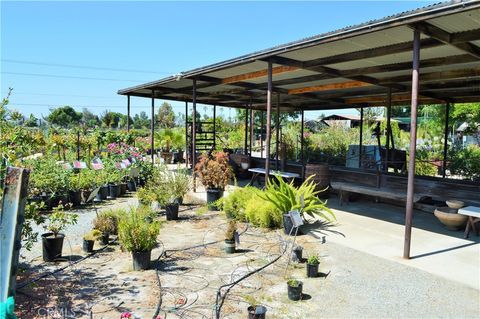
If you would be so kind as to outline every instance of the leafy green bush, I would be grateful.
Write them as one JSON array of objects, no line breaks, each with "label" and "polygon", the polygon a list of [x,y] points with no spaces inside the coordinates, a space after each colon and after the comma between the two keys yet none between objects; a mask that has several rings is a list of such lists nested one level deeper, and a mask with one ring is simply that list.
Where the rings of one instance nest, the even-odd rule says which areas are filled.
[{"label": "leafy green bush", "polygon": [[30,189],[30,193],[34,195],[38,195],[44,192],[57,195],[61,194],[65,194],[68,189],[70,180],[69,178],[70,172],[66,170],[52,158],[43,157],[29,163],[25,166],[31,168],[29,187]]},{"label": "leafy green bush", "polygon": [[217,205],[219,207],[225,212],[227,217],[235,219],[242,221],[245,221],[245,210],[247,201],[254,196],[256,188],[249,186],[243,188],[237,187],[227,196],[220,199]]},{"label": "leafy green bush", "polygon": [[149,251],[157,245],[157,237],[160,231],[160,224],[158,221],[148,222],[146,216],[146,210],[139,210],[131,209],[129,212],[121,217],[119,223],[119,239],[121,244],[127,251],[134,252],[144,252]]},{"label": "leafy green bush", "polygon": [[293,181],[289,183],[285,182],[280,176],[275,175],[275,178],[270,178],[264,191],[258,193],[258,196],[263,199],[270,202],[282,213],[286,213],[293,210],[299,210],[303,218],[305,214],[315,218],[320,217],[330,221],[330,216],[335,220],[335,216],[331,210],[327,207],[325,202],[321,201],[317,195],[322,191],[315,191],[316,185],[314,181],[312,181],[313,175],[305,180],[300,187],[295,187]]},{"label": "leafy green bush", "polygon": [[[261,198],[256,194],[247,201],[244,212],[246,220],[253,225],[265,228],[278,228],[282,226],[282,214],[274,204]],[[259,189],[258,192],[262,192]]]},{"label": "leafy green bush", "polygon": [[480,180],[480,146],[474,145],[469,145],[465,148],[457,151],[453,153],[452,161],[449,167],[452,173],[455,174],[464,176],[464,177],[473,181],[477,181]]}]

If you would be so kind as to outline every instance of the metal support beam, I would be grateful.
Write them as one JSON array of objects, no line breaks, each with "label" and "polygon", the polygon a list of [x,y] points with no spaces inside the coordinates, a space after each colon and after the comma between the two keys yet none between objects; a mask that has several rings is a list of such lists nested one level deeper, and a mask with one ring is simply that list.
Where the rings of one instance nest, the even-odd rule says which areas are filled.
[{"label": "metal support beam", "polygon": [[270,162],[270,153],[271,131],[271,117],[272,95],[272,86],[273,88],[272,79],[272,62],[268,60],[268,64],[267,85],[268,83],[267,90],[267,103],[266,107],[267,115],[266,113],[267,118],[266,131],[266,147],[265,168],[265,183],[267,183],[269,178]]},{"label": "metal support beam", "polygon": [[130,105],[130,95],[127,95],[127,132],[131,131],[130,130],[130,108],[131,110]]},{"label": "metal support beam", "polygon": [[302,173],[301,176],[303,181],[305,178],[305,171],[304,152],[304,110],[302,110],[301,113],[301,130],[300,147],[301,151],[300,152],[300,158],[302,166]]},{"label": "metal support beam", "polygon": [[192,81],[192,104],[193,108],[192,115],[192,138],[191,136],[192,142],[192,164],[193,186],[193,191],[196,192],[196,181],[195,166],[197,161],[196,158],[196,131],[197,133],[196,126],[196,81],[195,77]]},{"label": "metal support beam", "polygon": [[386,137],[386,144],[385,165],[385,172],[388,172],[389,161],[390,145],[391,127],[391,110],[392,104],[391,106],[392,98],[392,92],[391,88],[388,88],[387,93],[387,114]]},{"label": "metal support beam", "polygon": [[213,148],[215,151],[216,147],[216,105],[213,105]]},{"label": "metal support beam", "polygon": [[359,168],[363,167],[362,166],[363,147],[363,131],[364,113],[364,109],[365,108],[361,107],[360,112],[360,129],[359,136],[360,134],[359,141]]},{"label": "metal support beam", "polygon": [[188,168],[189,162],[189,157],[191,153],[189,145],[188,132],[188,101],[185,101],[185,143],[186,141],[185,150],[185,160],[186,168]]},{"label": "metal support beam", "polygon": [[275,166],[276,170],[279,170],[279,150],[280,136],[279,132],[280,128],[280,93],[277,93],[276,115],[276,152],[275,150],[276,156],[276,164]]},{"label": "metal support beam", "polygon": [[411,231],[413,219],[414,182],[415,176],[415,164],[416,144],[417,122],[418,93],[419,85],[420,50],[420,32],[416,29],[414,33],[412,80],[411,120],[410,125],[409,165],[408,170],[407,197],[406,207],[405,226],[404,249],[403,258],[408,259],[410,258],[411,235]]},{"label": "metal support beam", "polygon": [[245,107],[245,119],[244,123],[245,127],[244,136],[244,154],[247,155],[248,153],[248,107]]},{"label": "metal support beam", "polygon": [[446,103],[445,110],[445,118],[444,139],[443,160],[442,168],[443,172],[442,173],[442,177],[445,178],[446,176],[447,157],[448,149],[448,143],[449,123],[450,107],[450,103]]},{"label": "metal support beam", "polygon": [[151,143],[150,147],[151,151],[151,157],[152,165],[154,165],[154,138],[155,118],[154,110],[155,106],[155,92],[156,91],[152,90],[151,103],[151,128]]},{"label": "metal support beam", "polygon": [[263,158],[264,151],[263,148],[264,145],[263,140],[263,133],[265,129],[264,122],[264,112],[262,109],[261,114],[261,122],[260,139],[260,146],[261,156],[259,157]]},{"label": "metal support beam", "polygon": [[252,107],[252,103],[250,103],[250,135],[249,155],[251,158],[252,154],[253,147],[254,141],[254,112]]}]

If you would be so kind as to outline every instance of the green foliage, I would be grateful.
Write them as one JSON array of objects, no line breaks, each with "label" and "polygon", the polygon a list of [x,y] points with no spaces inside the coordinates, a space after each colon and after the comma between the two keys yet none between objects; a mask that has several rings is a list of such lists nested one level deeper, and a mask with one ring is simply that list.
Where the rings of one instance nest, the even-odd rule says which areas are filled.
[{"label": "green foliage", "polygon": [[33,223],[39,225],[45,222],[45,218],[39,211],[43,206],[43,202],[39,204],[34,202],[26,203],[25,210],[25,220],[23,224],[22,231],[22,247],[29,251],[32,249],[33,243],[37,241],[38,233],[34,231]]},{"label": "green foliage", "polygon": [[172,146],[178,149],[182,147],[185,143],[185,137],[180,130],[169,128],[165,128],[155,133],[155,142],[156,148],[161,147],[166,152],[170,152]]},{"label": "green foliage", "polygon": [[320,263],[318,255],[312,255],[307,259],[307,263],[311,265],[316,265]]},{"label": "green foliage", "polygon": [[53,233],[54,237],[57,237],[59,233],[65,229],[69,225],[74,225],[77,223],[78,215],[76,214],[69,214],[64,211],[64,206],[60,204],[60,205],[54,208],[52,213],[48,216],[47,221],[47,225],[44,225],[44,229],[48,230],[49,232]]},{"label": "green foliage", "polygon": [[52,158],[43,157],[30,161],[25,165],[31,169],[29,186],[30,194],[38,195],[45,191],[48,194],[65,194],[69,187],[70,177],[70,172],[66,170]]},{"label": "green foliage", "polygon": [[88,240],[94,241],[99,239],[102,236],[102,232],[96,229],[93,229],[91,230],[85,234],[84,233],[83,239]]},{"label": "green foliage", "polygon": [[307,150],[307,158],[311,161],[316,161],[339,165],[345,165],[349,145],[354,144],[358,144],[359,138],[359,133],[358,129],[351,129],[338,125],[334,125],[322,129],[319,133],[313,134],[306,134]]},{"label": "green foliage", "polygon": [[453,109],[452,116],[453,120],[459,125],[465,122],[469,125],[468,126],[464,133],[470,135],[474,136],[477,140],[478,143],[480,143],[480,103],[465,103],[461,104],[455,104]]},{"label": "green foliage", "polygon": [[257,189],[251,186],[242,187],[237,187],[227,196],[222,197],[219,201],[219,207],[225,212],[227,217],[242,221],[246,220],[245,219],[245,210],[247,202],[253,197],[257,197],[255,192]]},{"label": "green foliage", "polygon": [[160,224],[158,221],[148,222],[146,218],[147,212],[131,209],[129,212],[121,217],[119,223],[119,239],[121,244],[127,251],[136,252],[142,252],[149,251],[155,247],[157,243],[157,237],[160,231]]},{"label": "green foliage", "polygon": [[118,234],[118,225],[120,216],[125,214],[125,210],[111,210],[99,213],[93,222],[93,228],[98,230],[104,233],[114,234]]},{"label": "green foliage", "polygon": [[274,204],[261,198],[258,194],[261,190],[257,190],[256,194],[246,202],[245,209],[245,217],[248,222],[256,226],[264,228],[278,228],[282,226],[283,215]]},{"label": "green foliage", "polygon": [[158,126],[161,128],[171,128],[174,126],[175,122],[175,114],[173,111],[172,105],[164,101],[160,107],[158,111],[157,116]]},{"label": "green foliage", "polygon": [[452,173],[455,174],[464,176],[464,177],[473,181],[480,181],[480,146],[474,145],[468,145],[466,148],[456,151],[453,156],[452,161],[449,167]]},{"label": "green foliage", "polygon": [[264,192],[258,194],[259,197],[272,203],[280,212],[285,213],[294,210],[299,210],[303,218],[305,214],[315,218],[320,217],[330,221],[330,217],[335,219],[335,215],[333,213],[326,205],[326,203],[320,200],[317,195],[322,191],[315,191],[316,184],[312,179],[313,175],[307,178],[300,187],[295,187],[293,181],[289,183],[285,182],[280,176],[275,175],[275,178],[269,179]]},{"label": "green foliage", "polygon": [[294,287],[298,287],[300,285],[300,281],[299,281],[295,279],[289,279],[287,282],[288,286]]},{"label": "green foliage", "polygon": [[58,108],[52,109],[46,119],[50,124],[57,125],[61,127],[72,127],[78,125],[82,117],[82,114],[75,111],[72,107],[68,106],[64,106]]}]

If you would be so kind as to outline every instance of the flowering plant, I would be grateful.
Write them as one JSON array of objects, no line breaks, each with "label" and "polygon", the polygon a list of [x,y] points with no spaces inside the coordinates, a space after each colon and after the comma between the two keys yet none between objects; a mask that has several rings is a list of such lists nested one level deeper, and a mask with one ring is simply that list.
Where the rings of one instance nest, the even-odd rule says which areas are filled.
[{"label": "flowering plant", "polygon": [[141,153],[138,148],[129,145],[123,142],[117,143],[114,142],[107,145],[107,151],[110,155],[111,157],[118,158],[123,158],[121,159],[130,158],[141,159]]},{"label": "flowering plant", "polygon": [[223,152],[216,152],[211,155],[204,154],[200,158],[199,162],[195,165],[195,170],[199,177],[203,185],[208,189],[220,189],[224,190],[229,181],[233,175],[231,167],[228,162],[228,155]]}]

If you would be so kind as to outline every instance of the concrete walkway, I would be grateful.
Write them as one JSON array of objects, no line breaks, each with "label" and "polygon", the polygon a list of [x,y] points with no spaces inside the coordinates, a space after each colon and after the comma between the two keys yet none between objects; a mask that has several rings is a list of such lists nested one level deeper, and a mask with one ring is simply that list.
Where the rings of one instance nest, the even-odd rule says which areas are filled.
[{"label": "concrete walkway", "polygon": [[337,197],[332,196],[328,201],[328,206],[333,209],[337,217],[337,224],[322,230],[311,228],[313,234],[319,236],[326,236],[327,241],[339,244],[363,252],[398,262],[465,285],[480,291],[480,238],[471,233],[469,239],[463,239],[463,231],[450,231],[443,227],[433,214],[414,210],[414,218],[412,231],[411,260],[403,259],[404,229],[405,208],[365,200],[361,200],[340,206]]}]

